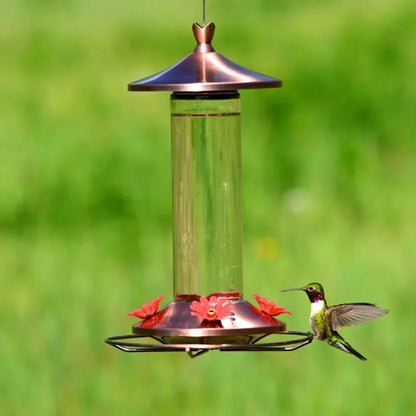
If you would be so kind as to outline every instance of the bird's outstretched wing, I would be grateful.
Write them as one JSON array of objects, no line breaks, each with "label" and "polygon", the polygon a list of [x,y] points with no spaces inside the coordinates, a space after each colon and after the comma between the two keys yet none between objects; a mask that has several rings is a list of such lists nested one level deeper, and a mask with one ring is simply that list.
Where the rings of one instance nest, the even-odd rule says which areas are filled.
[{"label": "bird's outstretched wing", "polygon": [[353,303],[349,304],[343,304],[335,305],[327,309],[326,313],[331,323],[331,327],[335,331],[342,327],[356,325],[371,321],[380,317],[386,314],[388,310],[381,308],[369,303]]}]

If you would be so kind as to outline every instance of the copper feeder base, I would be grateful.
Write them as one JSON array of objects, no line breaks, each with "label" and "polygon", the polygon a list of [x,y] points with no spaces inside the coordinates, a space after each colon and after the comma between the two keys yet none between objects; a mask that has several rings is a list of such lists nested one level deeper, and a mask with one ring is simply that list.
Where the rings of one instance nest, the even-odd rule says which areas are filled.
[{"label": "copper feeder base", "polygon": [[[313,339],[313,334],[306,332],[286,331],[286,324],[262,312],[246,301],[242,300],[233,301],[234,315],[220,321],[203,321],[191,315],[189,307],[191,302],[181,301],[176,301],[169,304],[162,310],[151,317],[133,326],[133,335],[114,336],[106,339],[107,343],[125,352],[165,352],[186,351],[192,358],[210,350],[231,351],[291,351],[309,344]],[[271,335],[277,335],[296,336],[297,338],[279,342],[257,343],[262,339]],[[149,342],[149,340],[157,340],[158,344]],[[134,342],[137,338],[141,342]]]}]

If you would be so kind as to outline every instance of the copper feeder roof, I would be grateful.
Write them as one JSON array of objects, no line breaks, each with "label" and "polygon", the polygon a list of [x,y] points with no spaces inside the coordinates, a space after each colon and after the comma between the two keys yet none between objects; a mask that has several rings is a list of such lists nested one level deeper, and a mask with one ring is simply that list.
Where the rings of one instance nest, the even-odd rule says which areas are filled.
[{"label": "copper feeder roof", "polygon": [[225,91],[244,89],[273,88],[282,87],[282,80],[273,78],[249,70],[233,62],[215,51],[211,44],[215,30],[215,24],[211,22],[203,27],[195,22],[192,27],[197,44],[193,52],[174,65],[163,71],[149,77],[130,83],[127,88],[131,91],[164,91],[187,92],[202,92]]}]

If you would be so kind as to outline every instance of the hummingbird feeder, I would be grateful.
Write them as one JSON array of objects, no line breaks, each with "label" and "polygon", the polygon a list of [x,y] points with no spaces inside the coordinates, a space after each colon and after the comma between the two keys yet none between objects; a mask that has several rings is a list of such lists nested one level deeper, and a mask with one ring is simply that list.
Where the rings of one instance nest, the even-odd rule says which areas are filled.
[{"label": "hummingbird feeder", "polygon": [[[249,70],[231,61],[214,50],[212,43],[215,27],[214,23],[200,25],[195,23],[192,27],[197,44],[193,52],[171,67],[152,76],[128,84],[129,91],[171,91],[171,127],[173,234],[173,276],[174,300],[158,311],[162,295],[129,315],[143,319],[132,327],[132,334],[108,337],[107,343],[125,352],[162,352],[185,351],[192,357],[210,350],[233,351],[292,351],[310,343],[314,336],[309,332],[286,331],[286,324],[273,316],[289,312],[260,296],[254,295],[260,307],[255,306],[243,298],[241,169],[240,112],[239,89],[276,88],[281,87],[282,81]],[[270,336],[283,336],[277,341],[259,342]]]}]

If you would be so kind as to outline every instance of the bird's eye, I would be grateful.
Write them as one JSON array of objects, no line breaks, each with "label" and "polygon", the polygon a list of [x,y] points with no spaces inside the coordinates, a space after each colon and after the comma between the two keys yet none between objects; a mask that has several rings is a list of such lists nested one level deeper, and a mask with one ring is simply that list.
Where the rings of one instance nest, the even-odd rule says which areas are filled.
[{"label": "bird's eye", "polygon": [[309,291],[313,291],[314,289],[314,287],[312,286],[310,286],[306,289]]}]

